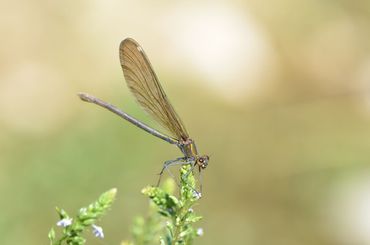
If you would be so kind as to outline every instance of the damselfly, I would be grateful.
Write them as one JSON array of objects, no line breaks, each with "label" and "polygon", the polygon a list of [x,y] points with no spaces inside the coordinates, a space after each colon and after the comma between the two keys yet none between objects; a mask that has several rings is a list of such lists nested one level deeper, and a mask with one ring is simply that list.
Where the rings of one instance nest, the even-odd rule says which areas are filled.
[{"label": "damselfly", "polygon": [[159,176],[171,165],[191,164],[191,172],[196,166],[200,172],[207,167],[209,159],[209,155],[199,155],[195,143],[190,137],[184,125],[169,101],[154,71],[150,62],[141,46],[134,39],[128,38],[121,42],[119,50],[120,61],[124,76],[129,88],[136,98],[139,104],[158,122],[166,129],[168,130],[171,136],[167,135],[156,130],[143,123],[112,105],[86,93],[79,93],[79,97],[84,101],[96,104],[109,110],[138,127],[155,136],[171,144],[175,145],[180,149],[184,156],[174,160],[170,160],[165,162]]}]

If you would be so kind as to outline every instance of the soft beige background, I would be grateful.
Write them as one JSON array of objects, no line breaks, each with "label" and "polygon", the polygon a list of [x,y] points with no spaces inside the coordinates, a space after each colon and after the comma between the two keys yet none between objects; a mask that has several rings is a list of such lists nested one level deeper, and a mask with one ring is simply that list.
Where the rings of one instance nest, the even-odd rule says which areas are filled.
[{"label": "soft beige background", "polygon": [[163,161],[180,156],[178,149],[143,132],[105,111],[79,101],[75,93],[86,91],[112,102],[131,114],[159,128],[136,104],[126,87],[118,61],[118,45],[123,38],[132,37],[141,43],[151,60],[170,98],[202,153],[211,154],[211,162],[204,174],[204,196],[196,210],[205,217],[200,224],[206,233],[196,244],[305,245],[320,244],[370,244],[370,2],[365,0],[351,1],[288,0],[266,1],[127,1],[120,0],[94,1],[1,1],[0,20],[0,244],[47,244],[47,231],[57,220],[53,206],[58,205],[72,212],[93,200],[100,193],[112,187],[118,187],[119,196],[114,208],[102,221],[106,236],[104,242],[89,237],[88,244],[118,244],[129,236],[129,225],[136,214],[145,213],[148,201],[140,194],[141,187],[155,183]]}]

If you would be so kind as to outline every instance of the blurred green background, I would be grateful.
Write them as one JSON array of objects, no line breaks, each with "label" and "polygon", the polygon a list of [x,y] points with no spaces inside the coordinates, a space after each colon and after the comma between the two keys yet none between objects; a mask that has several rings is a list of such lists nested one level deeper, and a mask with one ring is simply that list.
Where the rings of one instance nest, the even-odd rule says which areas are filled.
[{"label": "blurred green background", "polygon": [[155,127],[160,128],[138,106],[126,87],[118,59],[118,45],[125,37],[133,37],[144,47],[168,95],[202,154],[211,154],[211,163],[204,173],[204,195],[197,210],[205,219],[201,222],[205,235],[197,240],[197,244],[248,244],[253,245],[288,244],[370,244],[370,1],[363,0],[353,1],[286,0],[268,1],[130,1],[126,0],[90,1],[32,1],[19,0],[2,2],[0,10],[0,130],[0,244],[47,244],[47,231],[56,222],[55,205],[60,206],[71,212],[95,199],[100,193],[113,187],[119,188],[118,198],[113,209],[102,221],[106,237],[104,241],[89,239],[88,244],[118,244],[129,236],[129,225],[135,215],[147,212],[147,199],[139,193],[142,187],[155,183],[163,161],[180,156],[178,149],[149,135],[106,111],[80,101],[75,94],[81,91],[88,92],[109,101]]}]

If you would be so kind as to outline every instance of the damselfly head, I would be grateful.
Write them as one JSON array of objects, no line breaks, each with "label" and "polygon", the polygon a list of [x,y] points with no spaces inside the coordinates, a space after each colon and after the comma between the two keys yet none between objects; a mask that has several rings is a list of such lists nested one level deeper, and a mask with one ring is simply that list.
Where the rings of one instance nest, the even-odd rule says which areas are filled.
[{"label": "damselfly head", "polygon": [[204,156],[200,156],[197,161],[200,168],[205,169],[207,167],[209,160],[209,156],[207,155],[202,155]]}]

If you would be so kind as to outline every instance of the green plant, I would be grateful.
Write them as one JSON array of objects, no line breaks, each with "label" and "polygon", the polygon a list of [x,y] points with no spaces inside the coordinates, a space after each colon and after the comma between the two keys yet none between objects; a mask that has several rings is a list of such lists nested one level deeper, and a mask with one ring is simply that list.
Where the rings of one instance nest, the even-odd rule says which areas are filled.
[{"label": "green plant", "polygon": [[[150,199],[149,210],[146,216],[139,216],[134,219],[131,231],[132,237],[131,241],[125,241],[120,245],[147,245],[151,244],[172,245],[191,245],[196,237],[203,235],[203,230],[194,228],[194,224],[202,218],[195,213],[193,208],[201,196],[196,190],[196,182],[193,174],[191,165],[183,165],[180,170],[179,194],[177,198],[173,193],[175,189],[175,183],[173,179],[169,179],[160,187],[147,186],[141,192]],[[83,231],[92,226],[95,236],[103,238],[102,228],[95,225],[96,221],[110,208],[116,194],[116,189],[113,189],[101,195],[97,201],[85,208],[81,208],[78,214],[75,218],[71,218],[63,209],[56,208],[61,220],[56,224],[63,227],[62,236],[57,239],[53,227],[49,233],[50,245],[61,245],[63,244],[76,245],[85,244],[86,240],[82,236]]]},{"label": "green plant", "polygon": [[[160,244],[174,245],[183,244],[192,244],[195,237],[201,235],[202,235],[202,229],[194,229],[193,224],[201,219],[201,216],[196,215],[193,209],[193,207],[200,198],[200,194],[195,189],[195,180],[192,173],[189,174],[191,167],[190,165],[184,165],[180,171],[181,178],[179,196],[178,198],[172,195],[173,185],[173,181],[167,183],[161,188],[149,186],[143,189],[142,193],[150,198],[158,214],[152,213],[149,217],[146,230],[150,233],[154,234],[158,226],[152,222],[153,219],[163,223],[162,230],[160,233],[159,238]],[[134,236],[133,244],[140,245],[153,244],[153,240],[157,237],[152,237],[150,242],[146,239],[142,240],[140,236]]]},{"label": "green plant", "polygon": [[62,227],[61,236],[57,239],[54,228],[51,228],[48,235],[51,245],[59,245],[63,244],[74,245],[80,245],[85,244],[86,240],[82,235],[85,230],[91,227],[96,237],[104,238],[104,234],[102,228],[94,224],[102,217],[102,216],[111,206],[114,200],[116,195],[117,189],[114,188],[104,193],[94,202],[86,207],[81,208],[76,216],[72,218],[68,215],[66,211],[57,207],[56,210],[59,215],[60,220],[57,222],[57,226]]}]

